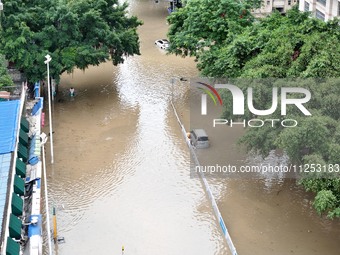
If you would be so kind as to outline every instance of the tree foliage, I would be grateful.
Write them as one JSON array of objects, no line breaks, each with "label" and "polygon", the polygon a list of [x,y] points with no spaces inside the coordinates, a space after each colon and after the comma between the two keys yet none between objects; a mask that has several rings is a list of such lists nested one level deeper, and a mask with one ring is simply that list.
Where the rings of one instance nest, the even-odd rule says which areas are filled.
[{"label": "tree foliage", "polygon": [[182,56],[196,56],[198,59],[200,55],[208,50],[212,51],[214,48],[219,48],[221,44],[227,43],[231,41],[233,36],[239,33],[246,27],[252,24],[253,18],[249,11],[250,6],[254,6],[256,1],[243,1],[223,0],[212,2],[208,0],[192,0],[187,3],[184,8],[180,8],[177,12],[172,13],[168,20],[170,24],[168,35],[171,42],[169,51]]},{"label": "tree foliage", "polygon": [[123,62],[125,57],[130,55],[139,54],[139,41],[136,29],[141,23],[136,17],[127,15],[127,3],[119,4],[119,0],[100,0],[96,1],[82,0],[40,1],[8,0],[1,16],[2,31],[0,29],[0,51],[10,61],[15,63],[16,68],[24,72],[30,81],[35,81],[46,77],[45,55],[50,54],[52,58],[50,65],[51,76],[58,79],[59,75],[65,71],[70,72],[75,68],[85,69],[90,65],[97,65],[109,59],[116,65]]},{"label": "tree foliage", "polygon": [[[169,17],[170,24],[169,37],[171,45],[170,52],[184,56],[195,56],[202,75],[215,78],[228,77],[228,82],[234,83],[242,89],[245,96],[247,87],[252,87],[254,93],[253,102],[255,109],[270,109],[272,102],[272,87],[301,87],[306,88],[312,93],[312,98],[306,106],[313,116],[306,117],[295,107],[289,108],[285,118],[298,120],[298,126],[294,128],[284,128],[276,121],[273,128],[270,124],[259,128],[248,128],[246,134],[239,140],[250,150],[255,150],[265,156],[272,150],[280,148],[285,150],[293,163],[325,166],[340,165],[340,79],[336,79],[340,73],[340,37],[339,20],[335,19],[331,21],[325,22],[310,17],[308,13],[300,13],[295,7],[284,16],[275,13],[258,21],[251,16],[249,4],[242,5],[236,1],[219,0],[213,5],[207,1],[192,1],[179,12]],[[314,205],[318,213],[327,213],[329,217],[340,217],[340,184],[339,172],[328,174],[314,171],[302,173],[299,182],[308,190],[316,193]],[[236,118],[232,113],[232,102],[231,94],[227,92],[222,92],[224,108],[223,118],[229,119]],[[246,111],[244,115],[245,119],[264,119]],[[280,112],[275,112],[266,119],[282,119]],[[240,16],[240,12],[245,13],[246,19]],[[223,9],[228,15],[221,15]]]},{"label": "tree foliage", "polygon": [[7,68],[7,66],[5,64],[5,59],[1,54],[0,57],[0,90],[1,88],[1,87],[10,86],[14,85],[12,79],[8,73]]}]

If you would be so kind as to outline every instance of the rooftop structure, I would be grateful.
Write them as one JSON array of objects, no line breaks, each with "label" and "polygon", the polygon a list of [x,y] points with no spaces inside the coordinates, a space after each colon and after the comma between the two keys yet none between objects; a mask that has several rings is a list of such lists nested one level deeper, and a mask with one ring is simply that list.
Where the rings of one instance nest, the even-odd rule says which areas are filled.
[{"label": "rooftop structure", "polygon": [[10,90],[8,95],[4,90],[0,95],[0,229],[1,233],[0,242],[0,248],[1,254],[12,255],[26,254],[31,255],[35,254],[38,255],[42,254],[42,221],[40,205],[41,193],[40,194],[41,180],[41,148],[40,143],[41,121],[43,102],[43,98],[39,97],[39,86],[34,86],[34,91],[35,99],[26,102],[26,90],[23,84],[22,89],[18,94],[14,95]]}]

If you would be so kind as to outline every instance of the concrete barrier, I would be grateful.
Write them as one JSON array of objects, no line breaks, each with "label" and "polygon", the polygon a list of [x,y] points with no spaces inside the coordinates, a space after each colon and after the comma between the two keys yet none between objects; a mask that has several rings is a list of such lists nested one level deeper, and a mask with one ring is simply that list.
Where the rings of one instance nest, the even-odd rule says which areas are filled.
[{"label": "concrete barrier", "polygon": [[[199,172],[201,178],[204,185],[205,190],[211,203],[214,212],[223,234],[223,235],[227,242],[229,248],[232,255],[237,255],[237,252],[227,228],[218,207],[215,199],[208,183],[203,172]],[[185,138],[186,143],[190,150],[190,152],[196,166],[201,166],[197,157],[194,149],[191,145],[190,141],[187,136],[187,132],[184,127],[178,115],[175,107],[172,101],[171,100],[171,105],[172,107],[178,122],[181,128],[182,133]]]}]

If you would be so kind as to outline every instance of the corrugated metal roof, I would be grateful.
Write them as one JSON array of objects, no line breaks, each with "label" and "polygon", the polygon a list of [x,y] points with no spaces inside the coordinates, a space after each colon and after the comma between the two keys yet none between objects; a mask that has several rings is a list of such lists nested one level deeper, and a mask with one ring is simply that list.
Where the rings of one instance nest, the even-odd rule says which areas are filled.
[{"label": "corrugated metal roof", "polygon": [[12,154],[10,153],[6,153],[8,154],[0,154],[0,232],[2,228],[2,226],[3,218],[7,193],[8,176],[10,168]]},{"label": "corrugated metal roof", "polygon": [[7,193],[8,175],[10,171],[12,153],[15,149],[17,136],[17,131],[19,127],[19,122],[20,100],[14,100],[12,101],[1,101],[0,104],[0,230],[1,232],[4,211],[5,209],[5,204]]},{"label": "corrugated metal roof", "polygon": [[8,101],[0,102],[0,154],[4,154],[8,153],[13,152],[15,148],[18,125],[19,122],[18,119],[20,108],[20,100],[14,100],[12,101]]}]

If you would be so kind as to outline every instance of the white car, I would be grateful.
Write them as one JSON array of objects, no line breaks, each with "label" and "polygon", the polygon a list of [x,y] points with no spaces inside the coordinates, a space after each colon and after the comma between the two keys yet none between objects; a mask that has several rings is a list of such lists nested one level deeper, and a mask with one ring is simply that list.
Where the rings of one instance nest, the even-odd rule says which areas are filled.
[{"label": "white car", "polygon": [[203,129],[194,129],[187,134],[187,135],[190,140],[191,145],[198,149],[203,148],[207,148],[210,146],[210,142],[207,134],[205,130]]},{"label": "white car", "polygon": [[167,49],[169,46],[169,41],[166,39],[160,39],[155,41],[155,46],[156,44],[159,48],[163,49]]}]

